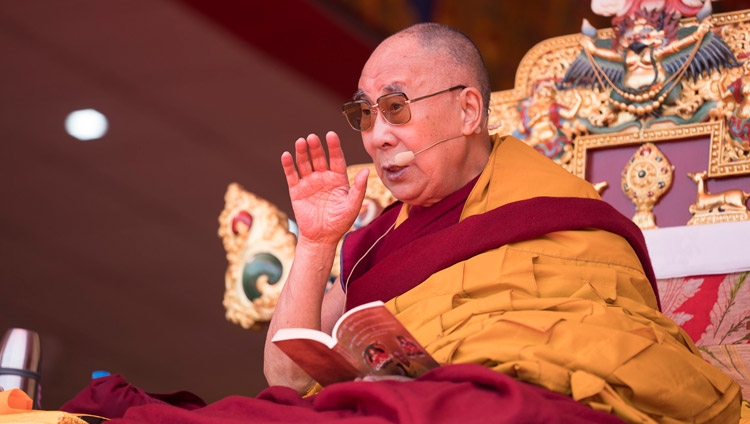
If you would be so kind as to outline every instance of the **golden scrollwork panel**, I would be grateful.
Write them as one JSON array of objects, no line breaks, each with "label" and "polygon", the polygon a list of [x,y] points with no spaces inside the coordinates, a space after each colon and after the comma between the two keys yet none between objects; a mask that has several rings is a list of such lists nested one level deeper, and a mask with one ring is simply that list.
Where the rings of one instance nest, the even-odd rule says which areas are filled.
[{"label": "golden scrollwork panel", "polygon": [[225,275],[225,291],[223,303],[227,319],[247,329],[259,329],[271,318],[278,299],[291,267],[297,238],[289,229],[289,222],[286,215],[271,203],[245,190],[235,182],[228,186],[225,196],[225,206],[219,218],[219,227],[218,234],[225,248],[228,265]]}]

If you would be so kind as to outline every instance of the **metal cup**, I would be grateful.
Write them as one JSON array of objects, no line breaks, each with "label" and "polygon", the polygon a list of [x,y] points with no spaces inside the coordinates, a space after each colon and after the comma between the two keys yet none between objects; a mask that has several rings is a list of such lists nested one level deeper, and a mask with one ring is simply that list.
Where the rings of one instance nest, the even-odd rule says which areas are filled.
[{"label": "metal cup", "polygon": [[0,346],[0,386],[6,390],[17,388],[25,392],[33,401],[33,409],[40,409],[41,390],[40,385],[41,346],[39,335],[34,331],[18,328],[13,328],[6,331]]}]

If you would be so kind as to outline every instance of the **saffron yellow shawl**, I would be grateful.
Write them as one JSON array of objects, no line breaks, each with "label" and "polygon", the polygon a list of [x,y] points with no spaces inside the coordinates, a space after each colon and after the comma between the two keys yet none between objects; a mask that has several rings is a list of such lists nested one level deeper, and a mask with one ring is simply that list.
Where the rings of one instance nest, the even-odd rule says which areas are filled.
[{"label": "saffron yellow shawl", "polygon": [[[528,382],[568,395],[597,409],[609,411],[630,422],[724,422],[739,419],[740,387],[729,377],[704,361],[688,336],[673,322],[656,310],[656,299],[635,252],[622,237],[603,230],[556,231],[540,238],[506,245],[483,253],[435,273],[418,286],[388,302],[387,306],[436,360],[444,364],[477,363]],[[466,202],[461,219],[488,211],[511,202],[542,196],[599,198],[591,185],[574,176],[513,137],[494,138],[494,148],[488,163]]]}]

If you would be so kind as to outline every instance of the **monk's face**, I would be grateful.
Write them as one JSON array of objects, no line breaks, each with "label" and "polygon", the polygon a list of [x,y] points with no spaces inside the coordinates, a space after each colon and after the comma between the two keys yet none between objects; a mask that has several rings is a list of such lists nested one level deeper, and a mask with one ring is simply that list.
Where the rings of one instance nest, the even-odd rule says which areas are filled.
[{"label": "monk's face", "polygon": [[[461,134],[461,108],[459,100],[462,90],[456,90],[410,104],[411,120],[404,125],[396,126],[388,123],[378,111],[372,127],[362,133],[364,147],[371,157],[379,176],[385,185],[399,200],[412,205],[430,206],[457,190],[467,183],[464,169],[469,146],[464,136],[441,143],[417,155],[413,161],[403,166],[396,166],[395,158],[398,153],[408,151],[415,152],[439,140]],[[410,100],[444,90],[460,84],[469,85],[447,71],[446,60],[433,53],[423,51],[413,38],[407,36],[388,39],[376,49],[364,67],[359,82],[359,87],[365,99],[374,105],[380,96],[395,92],[403,92]]]}]

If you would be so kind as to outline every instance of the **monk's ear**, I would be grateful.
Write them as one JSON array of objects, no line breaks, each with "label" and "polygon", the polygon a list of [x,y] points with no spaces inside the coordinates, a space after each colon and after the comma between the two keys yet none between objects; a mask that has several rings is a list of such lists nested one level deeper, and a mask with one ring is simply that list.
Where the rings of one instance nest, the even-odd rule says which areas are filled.
[{"label": "monk's ear", "polygon": [[484,106],[481,94],[475,87],[468,87],[462,91],[460,97],[460,103],[462,110],[462,126],[461,130],[463,135],[469,135],[476,132],[481,129],[482,123],[482,111]]}]

